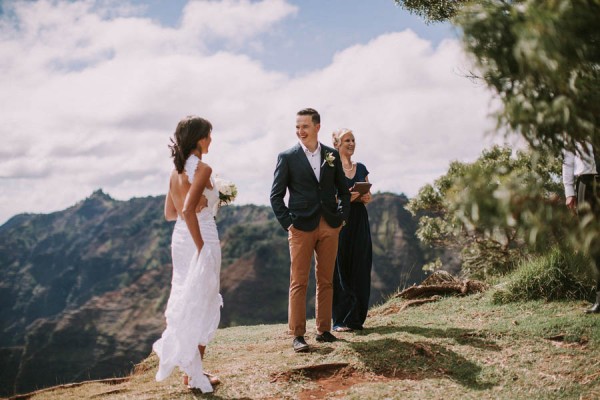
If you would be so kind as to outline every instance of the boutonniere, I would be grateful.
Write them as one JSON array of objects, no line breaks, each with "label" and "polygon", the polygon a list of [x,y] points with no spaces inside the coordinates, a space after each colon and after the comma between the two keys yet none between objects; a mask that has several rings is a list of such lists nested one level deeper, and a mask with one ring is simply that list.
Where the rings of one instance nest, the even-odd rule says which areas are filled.
[{"label": "boutonniere", "polygon": [[327,152],[325,155],[325,159],[322,166],[326,163],[325,162],[331,167],[335,166],[334,165],[333,162],[334,164],[335,157],[332,152]]}]

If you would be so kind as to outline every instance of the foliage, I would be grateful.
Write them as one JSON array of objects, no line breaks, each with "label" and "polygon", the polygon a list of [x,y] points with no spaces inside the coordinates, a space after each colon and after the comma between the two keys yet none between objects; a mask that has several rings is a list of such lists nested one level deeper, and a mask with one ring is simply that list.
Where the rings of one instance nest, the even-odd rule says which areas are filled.
[{"label": "foliage", "polygon": [[600,0],[510,1],[483,0],[469,3],[454,20],[464,33],[464,43],[468,51],[474,55],[482,78],[498,95],[504,106],[499,115],[499,125],[520,133],[531,145],[551,147],[557,154],[564,147],[575,149],[575,144],[590,141],[600,146],[600,43],[600,30],[598,26],[600,11]]},{"label": "foliage", "polygon": [[469,0],[395,0],[396,4],[402,7],[410,12],[420,16],[427,20],[429,22],[440,22],[445,21],[455,16],[460,9]]},{"label": "foliage", "polygon": [[[502,105],[497,115],[499,129],[520,134],[538,153],[550,153],[557,157],[564,148],[578,151],[578,144],[590,143],[600,149],[600,32],[598,25],[600,10],[600,0],[558,0],[548,1],[526,0],[505,1],[501,0],[453,1],[418,0],[412,1],[395,0],[397,4],[425,18],[430,22],[450,20],[461,30],[466,50],[473,55],[477,69],[474,73],[496,94]],[[508,243],[516,243],[510,238],[520,239],[539,249],[548,244],[546,234],[562,232],[562,237],[576,250],[594,254],[600,247],[600,222],[591,215],[582,215],[578,221],[565,215],[565,210],[547,204],[552,198],[540,182],[521,175],[513,175],[505,184],[494,183],[475,196],[473,190],[459,191],[459,200],[454,196],[453,204],[460,205],[457,210],[448,209],[454,217],[450,220],[424,221],[421,234],[427,240],[443,237],[442,232],[449,232],[448,225],[467,229],[482,228],[488,231],[485,242],[475,241],[478,247],[468,246],[465,255],[480,261],[482,255],[498,254],[507,257],[508,246],[489,252],[489,229],[497,230],[500,236],[507,234]],[[426,203],[428,198],[435,195],[435,188],[426,188],[420,195]],[[533,183],[524,194],[520,188]],[[492,219],[508,217],[505,222]],[[474,175],[475,187],[480,183]],[[517,214],[511,220],[509,212]],[[543,200],[538,207],[533,203]]]},{"label": "foliage", "polygon": [[465,48],[474,56],[478,69],[477,74],[497,94],[504,107],[498,114],[498,126],[519,133],[533,146],[546,146],[557,154],[565,147],[575,150],[576,143],[592,142],[600,147],[600,31],[597,27],[600,13],[600,0],[560,0],[548,1],[526,0],[507,1],[503,0],[395,0],[396,4],[422,17],[428,22],[451,21],[462,30]]},{"label": "foliage", "polygon": [[576,253],[563,248],[553,247],[548,253],[522,260],[520,266],[508,279],[508,283],[505,289],[495,292],[493,297],[494,303],[506,303],[519,301],[540,300],[572,300],[589,298],[593,291],[592,279],[589,275],[589,267],[590,260],[581,253]]},{"label": "foliage", "polygon": [[542,249],[564,237],[564,230],[575,220],[569,216],[558,195],[562,190],[561,185],[557,178],[561,167],[560,161],[552,156],[532,151],[517,151],[513,157],[511,148],[496,146],[489,150],[484,150],[479,159],[472,163],[453,162],[445,175],[437,179],[434,184],[424,186],[406,207],[413,215],[427,213],[420,217],[417,236],[426,243],[437,246],[448,246],[462,249],[463,272],[479,277],[507,272],[513,269],[515,261],[522,255]]},{"label": "foliage", "polygon": [[422,270],[425,271],[430,272],[434,272],[443,268],[443,263],[440,257],[438,257],[433,261],[428,263],[422,266]]}]

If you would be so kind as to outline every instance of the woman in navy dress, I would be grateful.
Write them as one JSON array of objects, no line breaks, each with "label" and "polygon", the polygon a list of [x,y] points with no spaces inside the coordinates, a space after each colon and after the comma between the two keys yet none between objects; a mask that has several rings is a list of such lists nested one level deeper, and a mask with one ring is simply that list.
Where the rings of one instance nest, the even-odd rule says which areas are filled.
[{"label": "woman in navy dress", "polygon": [[[348,224],[343,227],[340,233],[337,258],[334,275],[333,318],[334,332],[346,332],[354,330],[362,330],[368,312],[370,292],[372,260],[372,247],[369,220],[365,205],[371,201],[371,196],[370,192],[363,194],[351,191],[351,209]],[[353,132],[347,129],[342,129],[333,133],[333,145],[339,152],[346,179],[347,186],[351,190],[356,182],[368,182],[368,171],[364,164],[352,161],[356,143]]]}]

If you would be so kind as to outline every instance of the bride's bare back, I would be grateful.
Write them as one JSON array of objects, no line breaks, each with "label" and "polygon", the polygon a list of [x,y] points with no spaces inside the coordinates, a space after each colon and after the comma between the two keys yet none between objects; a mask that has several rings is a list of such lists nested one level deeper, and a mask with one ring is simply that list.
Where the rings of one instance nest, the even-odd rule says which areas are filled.
[{"label": "bride's bare back", "polygon": [[170,196],[177,214],[181,218],[183,218],[183,207],[186,196],[191,186],[187,174],[184,172],[180,174],[175,170],[173,170],[170,175],[169,190],[169,194]]},{"label": "bride's bare back", "polygon": [[[189,182],[188,176],[185,171],[180,174],[174,169],[171,173],[169,180],[169,190],[165,204],[165,218],[170,221],[176,220],[178,217],[183,219],[183,212],[186,196],[188,195],[191,185]],[[197,205],[195,211],[200,212],[203,208],[207,206],[207,200],[205,196],[201,196],[200,200]],[[210,182],[206,185],[211,190]]]},{"label": "bride's bare back", "polygon": [[198,159],[192,180],[190,180],[185,170],[180,173],[172,170],[169,183],[170,187],[165,200],[165,218],[170,221],[175,220],[179,217],[184,220],[197,247],[199,252],[202,248],[203,242],[196,214],[209,204],[203,193],[205,188],[213,189],[210,180],[212,170],[208,165],[200,161],[199,157],[192,155]]}]

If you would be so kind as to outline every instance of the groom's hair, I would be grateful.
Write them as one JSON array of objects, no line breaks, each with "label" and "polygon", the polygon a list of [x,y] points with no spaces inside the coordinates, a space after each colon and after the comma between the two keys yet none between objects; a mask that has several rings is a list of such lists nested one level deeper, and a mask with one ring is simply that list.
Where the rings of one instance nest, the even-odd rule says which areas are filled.
[{"label": "groom's hair", "polygon": [[297,115],[307,115],[311,116],[312,120],[312,121],[316,126],[316,124],[320,124],[320,117],[319,113],[315,110],[311,108],[306,108],[299,111],[298,111]]}]

